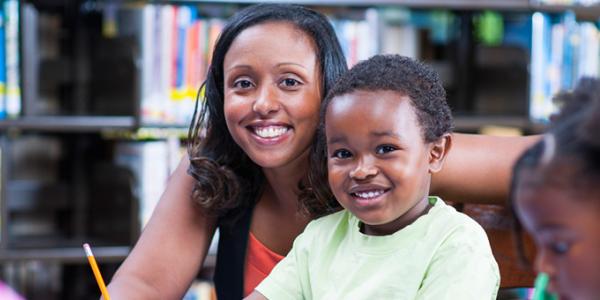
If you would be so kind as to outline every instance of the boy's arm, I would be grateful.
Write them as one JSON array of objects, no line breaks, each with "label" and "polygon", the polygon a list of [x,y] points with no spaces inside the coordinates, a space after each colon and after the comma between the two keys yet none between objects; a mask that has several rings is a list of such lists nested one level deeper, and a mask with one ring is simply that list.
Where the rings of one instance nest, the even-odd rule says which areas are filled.
[{"label": "boy's arm", "polygon": [[504,205],[508,194],[512,167],[517,158],[529,147],[539,140],[541,136],[513,137],[503,137],[454,133],[453,138],[453,144],[442,169],[432,177],[431,194],[440,196],[445,200],[469,203],[490,204],[497,204]]},{"label": "boy's arm", "polygon": [[168,181],[167,187],[154,211],[150,220],[132,251],[113,277],[108,287],[112,299],[181,299],[189,287],[191,282],[202,265],[215,229],[216,220],[203,216],[190,198],[194,180],[187,173],[189,161],[186,155]]},{"label": "boy's arm", "polygon": [[447,238],[436,252],[428,268],[416,298],[418,300],[430,299],[443,300],[452,300],[456,299],[469,300],[485,300],[496,299],[500,281],[498,266],[491,251],[485,232],[481,227],[469,226],[454,232]]}]

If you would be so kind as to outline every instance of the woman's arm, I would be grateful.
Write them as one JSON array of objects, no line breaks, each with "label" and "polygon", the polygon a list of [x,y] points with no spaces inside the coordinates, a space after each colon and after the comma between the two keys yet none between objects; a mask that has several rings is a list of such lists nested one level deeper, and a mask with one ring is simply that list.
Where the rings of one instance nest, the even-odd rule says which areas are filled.
[{"label": "woman's arm", "polygon": [[513,164],[523,151],[540,139],[540,136],[517,137],[503,137],[455,133],[453,137],[453,144],[442,170],[434,175],[432,181],[431,194],[440,196],[446,200],[465,203],[496,204],[504,204],[508,195],[511,172]]},{"label": "woman's arm", "polygon": [[215,229],[215,220],[202,215],[190,198],[194,179],[187,174],[189,159],[185,156],[169,180],[167,187],[135,247],[117,271],[108,287],[112,299],[181,299],[202,265]]}]

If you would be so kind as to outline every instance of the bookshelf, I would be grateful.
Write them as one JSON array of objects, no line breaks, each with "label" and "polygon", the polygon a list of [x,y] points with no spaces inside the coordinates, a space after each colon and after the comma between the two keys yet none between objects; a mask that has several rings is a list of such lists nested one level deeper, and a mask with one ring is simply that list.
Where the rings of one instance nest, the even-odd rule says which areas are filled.
[{"label": "bookshelf", "polygon": [[137,121],[134,117],[128,116],[117,117],[109,116],[26,116],[18,119],[0,120],[0,130],[36,131],[43,132],[97,132],[109,130],[134,130],[137,126]]},{"label": "bookshelf", "polygon": [[[0,67],[0,84],[14,92],[15,84],[19,93],[11,93],[12,111],[8,111],[8,93],[0,93],[0,278],[9,279],[32,299],[82,299],[91,296],[83,289],[68,288],[73,285],[91,286],[87,292],[96,291],[79,247],[82,242],[90,242],[100,263],[106,264],[105,277],[109,278],[128,252],[163,189],[165,180],[181,153],[195,95],[207,63],[209,48],[228,17],[241,7],[259,2],[248,0],[215,0],[116,2],[103,1],[3,0],[4,21],[1,54],[13,59]],[[536,64],[562,66],[549,56],[534,63],[531,45],[536,34],[531,24],[535,12],[545,17],[547,31],[585,23],[597,29],[600,16],[600,5],[556,5],[548,1],[518,0],[301,0],[294,3],[310,6],[330,16],[351,64],[379,52],[392,52],[415,56],[432,65],[442,76],[454,114],[457,131],[476,132],[487,125],[515,128],[525,133],[539,133],[545,124],[530,116],[532,95],[537,87],[544,92],[538,98],[546,104],[555,86],[548,88],[548,79],[533,75]],[[176,8],[186,13],[184,32],[196,32],[198,41],[204,41],[202,50],[191,40],[181,39],[181,48],[194,53],[198,59],[192,63],[172,49],[161,47],[169,36],[164,26],[175,26],[172,11]],[[55,272],[59,278],[40,282],[29,277],[31,268],[43,272]],[[541,40],[541,50],[552,46],[552,40]],[[51,280],[58,290],[44,294]],[[215,265],[212,255],[206,261],[207,269]],[[16,3],[18,15],[8,15]],[[175,64],[194,67],[169,69]],[[502,25],[501,35],[496,31],[498,24]],[[352,43],[363,46],[355,48],[347,47]],[[15,37],[14,28],[21,30]]]}]

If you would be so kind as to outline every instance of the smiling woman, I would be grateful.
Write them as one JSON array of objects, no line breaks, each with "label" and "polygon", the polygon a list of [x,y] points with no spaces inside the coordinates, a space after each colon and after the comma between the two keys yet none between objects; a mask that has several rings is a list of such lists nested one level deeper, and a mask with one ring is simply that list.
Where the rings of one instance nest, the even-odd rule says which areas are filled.
[{"label": "smiling woman", "polygon": [[[229,131],[233,139],[254,162],[262,167],[268,178],[268,169],[279,168],[306,160],[306,156],[318,123],[318,113],[322,96],[319,66],[311,39],[291,23],[269,22],[249,28],[233,42],[224,60],[225,78],[224,99],[224,113]],[[272,43],[273,36],[279,37],[277,42],[267,49],[263,45]]]},{"label": "smiling woman", "polygon": [[[299,183],[304,182],[309,168],[308,153],[319,122],[319,105],[336,80],[347,70],[346,62],[332,27],[326,17],[312,10],[296,5],[262,4],[245,8],[230,19],[216,43],[206,81],[204,98],[190,131],[189,159],[185,158],[170,179],[166,190],[132,252],[116,273],[109,287],[111,297],[126,299],[180,299],[202,265],[215,228],[221,229],[215,279],[219,299],[239,299],[250,292],[291,248],[294,240],[312,218],[299,210]],[[513,160],[531,141],[527,139],[502,139],[478,136],[454,135],[453,153],[448,157],[445,169],[433,177],[432,189],[448,199],[463,200],[494,201],[506,195],[510,166]],[[257,268],[252,257],[268,257]],[[199,133],[205,130],[207,135],[201,139]]]}]

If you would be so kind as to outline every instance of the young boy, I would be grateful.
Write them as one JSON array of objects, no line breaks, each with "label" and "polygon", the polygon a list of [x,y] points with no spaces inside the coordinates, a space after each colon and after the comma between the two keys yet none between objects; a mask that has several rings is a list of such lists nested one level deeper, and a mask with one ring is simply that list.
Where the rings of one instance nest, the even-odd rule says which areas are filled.
[{"label": "young boy", "polygon": [[341,205],[342,210],[311,222],[296,240],[289,254],[256,289],[249,299],[379,299],[495,299],[499,283],[499,272],[484,231],[477,223],[447,205],[438,197],[428,197],[431,175],[440,170],[451,146],[451,114],[445,99],[445,92],[436,73],[426,66],[408,58],[393,55],[374,57],[358,64],[338,80],[324,101],[321,126],[311,156],[308,193],[303,202],[308,211],[322,211],[327,205],[335,209]]}]

